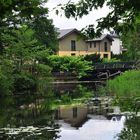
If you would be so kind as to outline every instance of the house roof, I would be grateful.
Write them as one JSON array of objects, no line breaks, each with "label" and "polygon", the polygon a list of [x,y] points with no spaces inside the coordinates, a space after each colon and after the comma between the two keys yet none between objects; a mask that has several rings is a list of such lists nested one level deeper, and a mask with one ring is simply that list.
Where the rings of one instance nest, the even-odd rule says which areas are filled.
[{"label": "house roof", "polygon": [[[62,39],[74,32],[77,32],[79,34],[80,33],[77,29],[74,28],[70,29],[62,29],[60,30],[59,28],[57,32],[59,33],[58,38],[58,39]],[[101,37],[96,38],[88,40],[87,41],[87,42],[94,41],[100,41],[104,39],[104,38],[108,38],[110,41],[114,41],[111,35],[107,34],[103,34],[102,36],[101,34]]]},{"label": "house roof", "polygon": [[110,36],[113,38],[119,38],[119,36],[116,32],[112,31],[111,33],[110,31]]},{"label": "house roof", "polygon": [[58,30],[59,36],[58,34],[58,39],[62,39],[72,33],[75,32],[79,33],[80,32],[76,29],[75,28],[71,29],[66,29]]},{"label": "house roof", "polygon": [[114,41],[112,37],[113,36],[111,36],[108,34],[104,34],[100,36],[100,37],[88,40],[86,41],[89,42],[97,41],[101,41],[105,38],[107,38],[111,41]]}]

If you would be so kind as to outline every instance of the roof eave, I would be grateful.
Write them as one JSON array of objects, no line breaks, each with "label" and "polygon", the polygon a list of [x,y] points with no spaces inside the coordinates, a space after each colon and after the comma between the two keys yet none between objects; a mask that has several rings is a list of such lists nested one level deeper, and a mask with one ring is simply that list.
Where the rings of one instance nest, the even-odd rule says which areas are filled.
[{"label": "roof eave", "polygon": [[77,29],[73,29],[73,30],[69,32],[63,36],[58,38],[60,40],[64,39],[65,37],[73,33],[73,32],[77,32],[79,35],[80,33]]}]

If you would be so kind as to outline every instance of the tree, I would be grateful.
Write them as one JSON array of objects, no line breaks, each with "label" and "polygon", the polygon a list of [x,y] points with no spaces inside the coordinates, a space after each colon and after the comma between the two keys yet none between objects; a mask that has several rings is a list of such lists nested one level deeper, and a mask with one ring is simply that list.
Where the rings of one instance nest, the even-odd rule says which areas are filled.
[{"label": "tree", "polygon": [[135,61],[139,60],[140,56],[140,39],[139,41],[140,35],[140,23],[137,23],[134,30],[132,31],[128,31],[128,32],[124,34],[123,32],[122,37],[122,39],[124,48],[127,48],[127,52],[125,54],[127,60]]},{"label": "tree", "polygon": [[[133,26],[136,21],[137,17],[139,17],[140,15],[140,11],[139,7],[140,5],[140,1],[138,0],[80,0],[79,2],[75,4],[75,3],[69,1],[66,5],[60,5],[62,10],[64,10],[65,14],[66,17],[68,18],[73,17],[77,19],[77,18],[81,18],[83,15],[87,15],[88,13],[94,9],[102,8],[105,5],[109,7],[111,11],[109,12],[107,16],[97,20],[98,24],[95,30],[93,25],[88,26],[88,31],[86,28],[85,30],[87,33],[94,34],[90,37],[94,37],[95,33],[97,34],[95,35],[100,35],[100,34],[103,29],[107,29],[109,30],[113,28],[116,31],[124,30],[126,31],[131,28],[133,28]],[[122,23],[124,24],[119,24]],[[58,10],[57,11],[58,13]]]},{"label": "tree", "polygon": [[38,89],[40,92],[40,94],[43,90],[41,91],[41,87],[46,84],[48,76],[49,76],[50,70],[49,66],[43,64],[39,61],[38,56],[40,52],[42,53],[43,51],[46,52],[46,46],[44,45],[41,46],[39,41],[37,40],[35,36],[35,32],[32,29],[28,28],[29,27],[25,25],[21,27],[20,28],[11,30],[11,34],[6,34],[2,36],[7,43],[8,43],[8,47],[6,48],[5,49],[5,56],[4,54],[2,55],[8,59],[8,60],[12,61],[14,65],[13,68],[14,85],[15,89],[13,89],[17,92],[18,91],[22,91],[26,89]]},{"label": "tree", "polygon": [[47,18],[45,17],[41,17],[36,19],[35,20],[32,24],[31,27],[34,31],[35,29],[35,36],[39,41],[41,45],[42,45],[42,44],[46,46],[46,49],[49,49],[49,51],[52,55],[52,53],[56,53],[58,50],[58,43],[57,36],[58,34],[55,29],[53,23],[52,25],[52,20],[45,19]]},{"label": "tree", "polygon": [[[1,0],[0,3],[0,55],[1,59],[0,68],[0,80],[3,84],[0,84],[0,90],[4,92],[5,91],[15,92],[22,91],[26,89],[37,89],[41,93],[45,89],[46,83],[48,80],[48,76],[50,72],[50,67],[41,63],[42,57],[41,59],[41,54],[45,54],[54,53],[57,49],[56,50],[57,42],[57,34],[55,30],[53,23],[52,25],[52,20],[48,19],[48,9],[43,6],[47,0],[22,0],[24,1],[18,0]],[[12,66],[6,65],[4,67],[3,62],[10,62]],[[7,90],[4,90],[6,86],[7,86]],[[12,71],[7,71],[10,69]],[[6,79],[9,77],[9,80]]]},{"label": "tree", "polygon": [[[45,44],[47,48],[53,48],[52,50],[53,52],[56,51],[55,46],[56,48],[57,33],[56,35],[55,29],[53,25],[51,20],[48,19],[48,9],[43,6],[43,4],[47,2],[47,0],[22,0],[24,1],[18,0],[2,0],[4,1],[0,1],[0,50],[1,54],[3,52],[3,48],[7,45],[5,41],[1,37],[1,35],[6,33],[8,34],[12,33],[10,31],[13,29],[17,29],[23,25],[24,24],[28,25],[28,27],[32,28],[35,32],[37,39],[40,39],[40,43]],[[43,39],[40,38],[44,37],[43,38]]]},{"label": "tree", "polygon": [[1,57],[0,58],[0,97],[2,96],[11,94],[11,92],[13,88],[13,80],[14,82],[12,74],[13,72],[13,63],[9,60],[5,59]]}]

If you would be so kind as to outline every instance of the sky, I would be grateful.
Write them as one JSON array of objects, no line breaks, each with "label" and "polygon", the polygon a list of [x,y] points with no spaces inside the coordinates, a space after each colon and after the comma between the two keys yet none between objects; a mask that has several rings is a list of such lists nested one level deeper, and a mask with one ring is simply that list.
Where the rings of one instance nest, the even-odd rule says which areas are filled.
[{"label": "sky", "polygon": [[[81,29],[90,24],[95,24],[96,26],[96,20],[102,17],[106,16],[109,11],[109,8],[105,6],[101,9],[97,10],[94,10],[87,15],[82,17],[82,18],[77,20],[77,21],[73,18],[68,19],[63,15],[64,16],[57,15],[55,14],[55,10],[52,9],[57,6],[59,4],[64,4],[68,2],[70,0],[48,0],[48,1],[45,6],[47,6],[48,7],[50,12],[49,13],[49,18],[53,19],[53,24],[58,28],[62,29],[66,29],[75,28],[80,30]],[[78,0],[72,0],[70,1],[77,2],[78,2]]]}]

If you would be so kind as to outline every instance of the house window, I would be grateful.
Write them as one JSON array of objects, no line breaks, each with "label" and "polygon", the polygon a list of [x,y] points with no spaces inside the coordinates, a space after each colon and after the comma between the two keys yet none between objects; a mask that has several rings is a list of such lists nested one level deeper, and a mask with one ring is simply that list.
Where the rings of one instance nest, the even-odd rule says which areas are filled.
[{"label": "house window", "polygon": [[90,43],[90,48],[92,48],[92,42],[88,42]]},{"label": "house window", "polygon": [[71,51],[76,51],[76,41],[75,40],[71,40]]},{"label": "house window", "polygon": [[73,110],[73,118],[77,118],[77,107],[74,107]]},{"label": "house window", "polygon": [[75,53],[71,53],[71,56],[75,56],[76,54]]},{"label": "house window", "polygon": [[96,42],[94,42],[94,48],[96,48]]},{"label": "house window", "polygon": [[108,58],[108,54],[104,54],[103,56],[104,58]]},{"label": "house window", "polygon": [[104,42],[104,50],[106,53],[108,49],[107,46],[107,42]]}]

